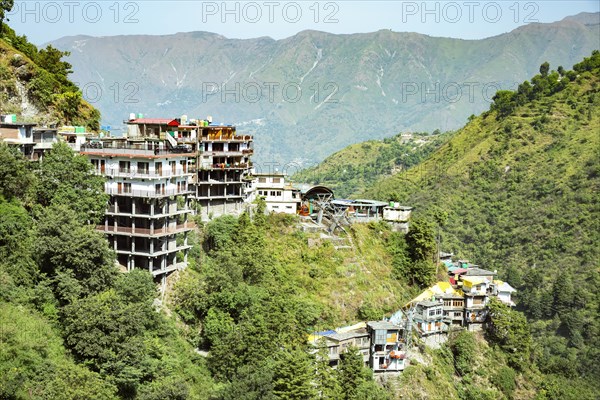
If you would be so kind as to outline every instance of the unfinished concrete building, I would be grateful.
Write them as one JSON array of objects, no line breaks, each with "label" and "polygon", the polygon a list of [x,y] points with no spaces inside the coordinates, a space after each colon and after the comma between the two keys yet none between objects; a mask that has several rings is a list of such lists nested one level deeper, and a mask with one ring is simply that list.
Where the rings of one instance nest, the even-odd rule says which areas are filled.
[{"label": "unfinished concrete building", "polygon": [[194,184],[194,196],[200,207],[200,215],[204,220],[224,214],[239,213],[243,210],[244,201],[248,198],[252,190],[251,177],[252,164],[250,158],[253,153],[252,145],[253,141],[252,135],[236,135],[236,128],[232,126],[221,126],[209,125],[199,127],[198,139],[197,178]]},{"label": "unfinished concrete building", "polygon": [[128,137],[99,139],[91,141],[82,146],[81,153],[88,156],[97,173],[106,177],[105,190],[110,197],[104,223],[97,228],[107,234],[110,244],[117,254],[119,263],[127,269],[140,268],[146,269],[156,277],[164,279],[168,273],[185,267],[187,263],[187,252],[190,247],[187,242],[188,232],[194,229],[188,199],[192,193],[188,188],[188,181],[194,173],[190,169],[190,161],[194,156],[171,143],[168,132],[175,125],[173,120],[139,119],[128,122],[129,131]]}]

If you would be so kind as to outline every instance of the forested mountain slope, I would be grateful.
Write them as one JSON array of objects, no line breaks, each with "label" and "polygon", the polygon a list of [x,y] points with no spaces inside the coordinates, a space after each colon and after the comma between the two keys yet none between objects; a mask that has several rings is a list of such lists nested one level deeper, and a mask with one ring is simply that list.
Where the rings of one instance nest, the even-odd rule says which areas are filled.
[{"label": "forested mountain slope", "polygon": [[538,348],[538,362],[542,371],[569,377],[581,376],[597,384],[599,375],[600,321],[597,287],[600,282],[599,266],[600,220],[598,190],[600,186],[600,54],[596,50],[591,57],[574,66],[574,71],[551,71],[547,63],[541,65],[540,74],[519,86],[517,92],[498,92],[490,111],[474,118],[449,141],[424,162],[403,173],[383,178],[364,194],[385,199],[393,195],[423,214],[435,210],[447,213],[447,220],[442,222],[442,248],[468,258],[491,270],[496,270],[518,289],[518,308],[528,315]]},{"label": "forested mountain slope", "polygon": [[349,146],[328,157],[322,162],[312,167],[304,169],[295,174],[291,177],[293,181],[318,185],[325,185],[333,190],[337,198],[356,196],[384,175],[391,175],[405,170],[424,160],[434,151],[452,137],[452,132],[441,133],[435,131],[430,135],[426,133],[401,134],[381,140],[373,140]]}]

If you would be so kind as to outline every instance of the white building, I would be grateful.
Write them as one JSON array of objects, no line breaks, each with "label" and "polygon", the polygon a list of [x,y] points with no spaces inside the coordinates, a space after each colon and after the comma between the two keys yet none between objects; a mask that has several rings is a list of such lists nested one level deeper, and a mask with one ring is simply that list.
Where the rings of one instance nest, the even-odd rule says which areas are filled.
[{"label": "white building", "polygon": [[190,247],[187,242],[187,233],[195,228],[190,218],[192,212],[188,207],[188,197],[192,194],[188,187],[188,182],[194,174],[189,167],[191,156],[176,149],[169,149],[167,144],[160,140],[146,140],[112,139],[108,138],[83,145],[80,153],[88,156],[97,173],[106,177],[105,190],[110,197],[104,223],[97,228],[104,232],[117,255],[119,263],[129,270],[136,268],[146,269],[156,277],[161,277],[164,285],[166,275],[172,271],[184,268],[187,263],[187,253]]},{"label": "white building", "polygon": [[250,200],[259,197],[264,197],[269,212],[293,214],[296,214],[301,201],[301,197],[300,190],[293,187],[285,182],[285,173],[275,172],[273,173],[259,173],[255,174],[255,179],[253,183],[253,195]]},{"label": "white building", "polygon": [[511,285],[506,282],[497,280],[493,282],[496,286],[497,294],[497,298],[504,303],[510,306],[515,306],[515,304],[512,300],[511,296],[516,290]]}]

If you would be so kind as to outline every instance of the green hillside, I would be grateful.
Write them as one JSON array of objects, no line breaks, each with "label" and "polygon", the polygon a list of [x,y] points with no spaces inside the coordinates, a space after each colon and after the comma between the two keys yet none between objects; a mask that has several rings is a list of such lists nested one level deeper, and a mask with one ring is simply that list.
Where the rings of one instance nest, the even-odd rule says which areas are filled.
[{"label": "green hillside", "polygon": [[416,133],[408,135],[399,134],[395,136],[381,140],[373,140],[349,146],[328,157],[321,163],[313,167],[305,169],[294,175],[292,181],[324,185],[332,188],[337,198],[344,198],[364,191],[374,180],[383,176],[398,173],[417,164],[425,159],[452,136],[451,132],[441,134],[436,131],[431,135],[424,133]]},{"label": "green hillside", "polygon": [[600,280],[598,243],[600,238],[598,190],[600,186],[600,55],[596,50],[591,57],[574,66],[574,71],[550,72],[547,64],[542,65],[539,75],[519,86],[519,91],[498,93],[490,110],[479,117],[474,118],[449,141],[423,163],[401,174],[383,178],[366,191],[364,195],[386,199],[393,194],[416,207],[417,214],[426,214],[434,210],[446,212],[448,217],[442,228],[442,248],[468,258],[491,270],[496,270],[518,289],[518,307],[528,316],[537,345],[535,360],[542,371],[570,378],[582,377],[598,384],[600,348],[600,320],[597,290]]},{"label": "green hillside", "polygon": [[0,112],[7,114],[17,114],[18,121],[35,122],[43,125],[52,124],[61,125],[65,124],[86,126],[90,131],[97,131],[100,127],[100,112],[82,98],[82,94],[78,87],[70,81],[68,76],[71,72],[71,65],[62,59],[69,52],[62,52],[50,46],[43,49],[39,49],[28,41],[26,36],[18,36],[7,24],[2,24],[0,30]]}]

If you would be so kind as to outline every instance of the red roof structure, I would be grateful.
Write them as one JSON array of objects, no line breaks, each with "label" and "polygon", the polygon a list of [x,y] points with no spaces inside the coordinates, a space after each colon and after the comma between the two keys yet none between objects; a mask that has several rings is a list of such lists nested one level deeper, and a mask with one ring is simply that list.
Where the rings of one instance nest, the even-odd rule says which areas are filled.
[{"label": "red roof structure", "polygon": [[137,124],[149,124],[160,125],[175,126],[175,127],[179,126],[179,123],[174,119],[152,118],[137,118],[139,119],[135,119],[128,121],[128,123]]}]

